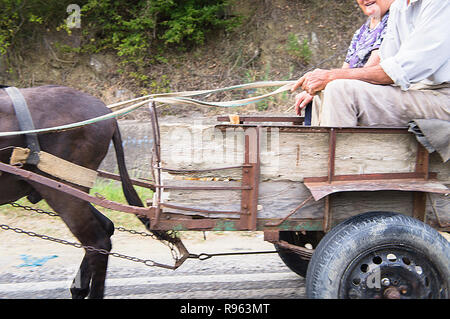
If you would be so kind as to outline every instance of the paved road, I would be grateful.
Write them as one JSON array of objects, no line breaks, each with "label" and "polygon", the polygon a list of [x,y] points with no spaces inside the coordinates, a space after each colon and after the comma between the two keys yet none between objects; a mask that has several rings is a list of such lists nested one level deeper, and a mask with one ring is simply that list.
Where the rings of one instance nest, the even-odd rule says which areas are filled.
[{"label": "paved road", "polygon": [[[112,299],[262,299],[272,298],[277,299],[296,299],[305,297],[305,281],[287,268],[276,254],[266,254],[262,255],[230,256],[214,257],[204,261],[189,259],[176,271],[146,266],[142,264],[116,258],[110,258],[106,286],[105,297]],[[83,251],[75,248],[14,234],[15,245],[10,242],[6,246],[0,243],[0,298],[13,299],[59,299],[70,298],[69,287],[82,257]],[[184,243],[192,253],[208,252],[267,251],[273,250],[273,246],[265,242],[258,236],[234,236],[217,236],[210,241],[189,240]],[[131,239],[122,235],[113,251],[172,264],[167,248],[160,244],[156,246],[152,241]],[[41,266],[34,265],[39,258],[43,261]],[[148,250],[153,252],[150,256]]]},{"label": "paved road", "polygon": [[[241,272],[225,273],[231,270],[224,267],[216,272],[207,271],[199,272],[185,272],[178,270],[170,274],[159,274],[152,272],[129,273],[133,269],[113,269],[106,283],[106,298],[111,299],[229,299],[238,299],[243,298],[250,299],[281,298],[304,298],[304,281],[293,274],[282,269],[278,271],[254,272]],[[15,275],[12,282],[10,276],[4,275],[0,276],[0,298],[41,299],[52,299],[71,298],[68,289],[72,280],[67,276],[55,275],[55,271],[49,272],[32,273],[24,273]]]}]

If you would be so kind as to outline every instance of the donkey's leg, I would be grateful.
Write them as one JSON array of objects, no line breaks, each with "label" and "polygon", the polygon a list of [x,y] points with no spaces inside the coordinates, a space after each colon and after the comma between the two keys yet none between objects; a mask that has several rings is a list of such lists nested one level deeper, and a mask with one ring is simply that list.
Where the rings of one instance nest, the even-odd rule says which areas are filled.
[{"label": "donkey's leg", "polygon": [[88,204],[90,209],[94,216],[101,225],[106,233],[107,233],[110,238],[114,233],[114,225],[112,221],[104,215],[98,210],[93,206],[90,204]]},{"label": "donkey's leg", "polygon": [[72,294],[72,299],[82,299],[86,298],[89,294],[90,290],[90,283],[92,274],[89,265],[87,256],[85,255],[70,288],[71,296]]},{"label": "donkey's leg", "polygon": [[[90,298],[103,298],[104,290],[104,285],[106,274],[108,259],[108,255],[99,253],[94,251],[87,251],[83,259],[71,290],[73,298],[84,298],[88,292]],[[113,234],[114,226],[111,221],[104,216],[88,203],[82,202],[79,208],[90,212],[89,224],[84,226],[77,236],[76,231],[72,231],[82,244],[86,246],[90,246],[107,251],[111,251],[111,243],[110,236]],[[74,217],[78,219],[80,212]],[[72,227],[68,227],[72,230]]]},{"label": "donkey's leg", "polygon": [[[73,281],[72,285],[70,289],[73,299],[82,299],[88,296],[90,289],[89,287],[92,275],[91,270],[89,266],[88,260],[85,255],[81,264],[77,274]],[[105,216],[93,206],[89,203],[89,207],[94,216],[98,221],[101,225],[109,237],[113,236],[114,230],[114,225],[112,221]]]},{"label": "donkey's leg", "polygon": [[[107,269],[108,259],[109,256],[107,255],[94,252],[88,252],[86,256],[88,259],[91,270],[92,271],[91,280],[90,292],[88,298],[93,299],[102,299],[104,296],[105,282]],[[109,238],[108,239],[109,244],[107,243],[101,248],[101,246],[94,246],[109,252],[111,249],[111,242]]]},{"label": "donkey's leg", "polygon": [[[92,280],[97,280],[93,276],[89,263],[89,259],[86,254],[81,264],[77,274],[72,284],[71,288],[72,298],[75,299],[80,299],[84,298],[90,294],[91,290],[89,286],[91,281]],[[90,204],[88,204],[90,210],[95,218],[100,224],[103,229],[110,238],[114,232],[114,225],[112,221],[105,216],[93,206]],[[101,298],[93,294],[95,290],[94,288],[89,298]],[[105,285],[102,282],[101,285]],[[105,275],[106,278],[106,272]]]},{"label": "donkey's leg", "polygon": [[[110,231],[105,231],[104,224],[94,214],[90,204],[86,202],[73,197],[64,193],[53,190],[41,185],[33,184],[33,186],[47,202],[61,217],[75,237],[79,240],[82,245],[95,247],[109,252],[111,249]],[[108,259],[108,255],[93,251],[86,251],[84,259],[80,267],[81,271],[79,278],[75,278],[75,282],[80,283],[80,288],[85,290],[90,277],[91,280],[89,298],[102,298],[104,293],[104,283],[106,276],[106,272]],[[81,294],[73,296],[74,298],[81,297]]]}]

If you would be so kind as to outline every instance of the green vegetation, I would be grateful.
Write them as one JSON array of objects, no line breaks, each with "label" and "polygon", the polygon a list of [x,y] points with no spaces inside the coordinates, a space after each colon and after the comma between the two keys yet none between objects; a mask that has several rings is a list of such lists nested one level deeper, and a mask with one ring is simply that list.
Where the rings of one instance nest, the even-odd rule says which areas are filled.
[{"label": "green vegetation", "polygon": [[[91,190],[90,194],[98,194],[103,197],[109,200],[116,202],[127,204],[126,200],[123,194],[121,186],[119,182],[108,180],[103,180],[99,179]],[[134,214],[119,212],[106,209],[101,207],[97,207],[98,209],[114,222],[115,226],[122,226],[130,228],[143,228],[142,223],[138,220]],[[136,191],[143,202],[152,198],[153,192],[146,188],[139,187],[135,187]]]},{"label": "green vegetation", "polygon": [[[79,31],[82,35],[81,47],[74,49],[83,52],[99,52],[103,50],[114,50],[127,61],[139,66],[159,60],[165,60],[158,53],[163,46],[169,45],[184,50],[196,45],[204,43],[207,33],[214,30],[229,30],[240,24],[240,18],[227,16],[227,10],[233,0],[129,0],[81,0],[76,2],[80,10],[80,26]],[[30,0],[0,0],[0,55],[4,54],[9,50],[33,36],[36,30],[65,30],[69,33],[76,32],[66,24],[77,12],[67,10],[73,0],[50,1]]]},{"label": "green vegetation", "polygon": [[301,62],[305,64],[307,64],[311,61],[312,53],[307,39],[305,39],[300,43],[296,35],[292,33],[291,32],[288,36],[287,45],[287,52],[292,56],[297,59]]}]

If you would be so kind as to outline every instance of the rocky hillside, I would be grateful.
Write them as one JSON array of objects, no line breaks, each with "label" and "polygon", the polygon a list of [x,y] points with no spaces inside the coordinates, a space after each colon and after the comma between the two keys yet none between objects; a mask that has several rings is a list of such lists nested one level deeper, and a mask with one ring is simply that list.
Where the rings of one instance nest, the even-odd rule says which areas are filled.
[{"label": "rocky hillside", "polygon": [[[209,35],[205,44],[183,52],[173,49],[162,52],[164,62],[153,63],[137,73],[120,64],[120,58],[113,52],[105,52],[94,54],[82,54],[63,50],[64,45],[76,48],[79,44],[82,30],[76,30],[70,35],[63,31],[42,30],[22,49],[9,52],[8,63],[4,58],[0,60],[0,83],[22,87],[52,84],[71,86],[90,93],[102,99],[108,104],[146,94],[161,92],[218,88],[225,86],[264,80],[289,80],[298,78],[303,72],[316,67],[327,68],[340,66],[353,33],[365,19],[355,1],[335,0],[287,0],[261,1],[238,0],[232,9],[233,13],[243,17],[241,26],[230,32],[221,31]],[[286,94],[234,111],[243,112],[282,112],[292,104],[292,98]],[[176,106],[162,106],[161,111],[166,114],[183,114],[191,111],[212,114],[223,112],[223,110]],[[237,97],[231,93],[220,93],[209,98],[215,100],[223,100]],[[139,119],[146,111],[134,113],[127,118]],[[141,75],[146,75],[143,82]]]}]

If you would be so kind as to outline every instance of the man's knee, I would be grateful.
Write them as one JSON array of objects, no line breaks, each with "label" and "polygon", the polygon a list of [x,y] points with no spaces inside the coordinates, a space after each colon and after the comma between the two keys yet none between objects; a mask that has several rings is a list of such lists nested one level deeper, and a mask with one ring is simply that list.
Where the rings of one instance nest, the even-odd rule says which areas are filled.
[{"label": "man's knee", "polygon": [[332,81],[328,83],[324,90],[324,94],[327,95],[335,95],[342,96],[343,93],[350,93],[354,90],[356,86],[355,84],[355,80],[343,79],[338,79]]},{"label": "man's knee", "polygon": [[357,126],[357,111],[355,108],[355,100],[358,94],[357,85],[359,81],[344,79],[340,79],[329,82],[323,92],[323,97],[321,102],[319,120],[315,122],[322,126]]}]

